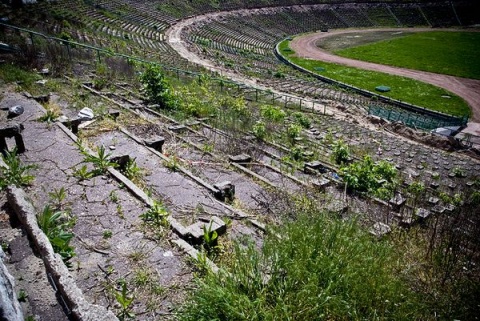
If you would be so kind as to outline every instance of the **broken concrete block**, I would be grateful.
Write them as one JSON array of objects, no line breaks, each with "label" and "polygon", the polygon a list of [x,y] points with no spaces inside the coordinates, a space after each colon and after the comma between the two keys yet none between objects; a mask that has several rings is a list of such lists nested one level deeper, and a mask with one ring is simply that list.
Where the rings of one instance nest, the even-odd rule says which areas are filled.
[{"label": "broken concrete block", "polygon": [[115,155],[110,157],[109,161],[118,165],[119,169],[124,170],[127,166],[127,165],[130,160],[130,156],[128,155]]},{"label": "broken concrete block", "polygon": [[23,124],[9,123],[11,124],[6,124],[0,125],[0,153],[4,153],[9,150],[6,142],[6,138],[14,138],[16,145],[18,154],[25,152],[25,147],[23,139],[21,133],[24,128]]},{"label": "broken concrete block", "polygon": [[120,116],[120,111],[116,109],[110,109],[108,112],[109,117],[110,117],[115,120]]},{"label": "broken concrete block", "polygon": [[323,191],[330,185],[331,181],[326,178],[322,177],[321,178],[314,180],[312,180],[312,185],[317,189],[321,191]]},{"label": "broken concrete block", "polygon": [[326,168],[318,161],[311,161],[313,162],[308,162],[304,164],[304,172],[308,174],[313,174],[317,172],[323,173],[327,172],[327,168]]},{"label": "broken concrete block", "polygon": [[222,201],[228,200],[232,202],[235,196],[235,186],[229,181],[225,181],[213,185],[213,187],[217,190],[214,192],[214,196],[218,199]]},{"label": "broken concrete block", "polygon": [[243,164],[247,164],[251,162],[252,161],[252,157],[246,154],[242,154],[231,156],[229,156],[229,161],[233,163]]},{"label": "broken concrete block", "polygon": [[422,208],[418,208],[415,213],[419,218],[424,219],[428,217],[429,215],[430,217],[430,211],[426,209]]},{"label": "broken concrete block", "polygon": [[145,139],[144,142],[145,145],[154,149],[161,153],[162,151],[163,146],[165,142],[165,138],[160,136],[150,139]]},{"label": "broken concrete block", "polygon": [[181,132],[187,129],[187,127],[183,125],[172,125],[174,126],[169,126],[168,129],[174,132]]},{"label": "broken concrete block", "polygon": [[77,117],[83,120],[91,120],[95,117],[94,116],[93,110],[87,107],[81,109],[78,114]]},{"label": "broken concrete block", "polygon": [[370,233],[375,236],[377,237],[381,237],[391,232],[391,230],[390,226],[384,223],[380,222],[376,222],[370,230]]},{"label": "broken concrete block", "polygon": [[209,230],[210,228],[210,232],[216,232],[220,236],[226,232],[226,226],[225,222],[216,216],[212,216],[210,220],[205,221],[201,221],[189,226],[186,228],[187,234],[186,236],[190,242],[190,243],[195,244],[200,244],[203,242],[204,234],[204,229]]}]

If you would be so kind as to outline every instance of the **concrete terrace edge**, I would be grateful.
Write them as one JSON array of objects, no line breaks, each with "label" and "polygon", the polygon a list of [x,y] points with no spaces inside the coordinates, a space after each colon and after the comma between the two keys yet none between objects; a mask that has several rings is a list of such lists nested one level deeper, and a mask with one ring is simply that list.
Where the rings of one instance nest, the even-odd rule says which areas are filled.
[{"label": "concrete terrace edge", "polygon": [[65,302],[76,320],[83,321],[118,321],[118,319],[113,313],[104,307],[87,302],[82,291],[78,286],[59,255],[55,254],[48,238],[38,226],[37,222],[36,211],[24,190],[10,185],[7,189],[7,194],[8,202],[16,214],[23,227],[37,248],[44,262],[47,271],[53,279],[58,290],[64,298]]}]

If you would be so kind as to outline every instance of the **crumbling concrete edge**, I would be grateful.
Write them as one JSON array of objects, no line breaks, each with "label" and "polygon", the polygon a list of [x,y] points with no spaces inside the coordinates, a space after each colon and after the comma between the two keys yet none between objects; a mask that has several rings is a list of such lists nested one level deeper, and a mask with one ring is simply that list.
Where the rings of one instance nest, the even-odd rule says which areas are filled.
[{"label": "crumbling concrete edge", "polygon": [[[3,289],[0,289],[0,318],[6,321],[23,321],[24,319],[23,312],[16,295],[15,288],[15,283],[14,279],[3,262],[4,262],[5,258],[5,254],[1,247],[0,250],[0,287]],[[5,306],[1,307],[2,302]]]},{"label": "crumbling concrete edge", "polygon": [[20,188],[10,185],[7,189],[7,194],[8,202],[16,214],[19,220],[38,250],[42,258],[48,273],[54,281],[58,291],[60,292],[67,306],[71,311],[74,318],[80,321],[119,321],[112,311],[106,309],[105,307],[89,303],[85,298],[82,291],[76,284],[75,280],[70,273],[62,260],[60,255],[54,253],[53,249],[47,237],[39,227],[37,223],[36,212],[32,204],[28,199],[27,194]]}]

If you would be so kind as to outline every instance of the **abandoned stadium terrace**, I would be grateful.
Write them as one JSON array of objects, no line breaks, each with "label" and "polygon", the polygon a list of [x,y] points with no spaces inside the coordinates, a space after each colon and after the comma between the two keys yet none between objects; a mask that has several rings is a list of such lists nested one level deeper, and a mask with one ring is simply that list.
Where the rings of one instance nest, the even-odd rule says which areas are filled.
[{"label": "abandoned stadium terrace", "polygon": [[[21,106],[26,110],[15,118],[1,113],[0,144],[11,152],[16,145],[21,163],[34,166],[30,170],[35,179],[24,186],[8,187],[1,184],[0,241],[6,254],[2,260],[15,281],[14,291],[25,319],[56,320],[176,320],[179,308],[205,270],[216,272],[228,264],[233,242],[247,243],[248,238],[260,249],[271,228],[295,217],[291,212],[306,198],[317,208],[343,219],[358,217],[360,225],[380,240],[393,231],[421,229],[432,241],[442,227],[460,233],[459,253],[477,261],[479,219],[466,213],[478,214],[480,130],[480,80],[453,78],[456,88],[445,86],[468,102],[473,114],[460,116],[441,113],[332,80],[290,65],[277,46],[281,41],[311,32],[330,34],[339,30],[477,30],[480,23],[480,5],[471,1],[364,1],[360,2],[318,1],[208,1],[62,0],[36,2],[19,6],[3,1],[0,7],[0,40],[7,50],[0,52],[1,67],[16,61],[35,71],[34,82],[18,79],[1,82],[0,109]],[[188,101],[180,112],[164,110],[150,100],[137,77],[154,63],[167,78],[178,95]],[[374,181],[376,192],[352,190],[347,184],[344,165],[361,163],[366,155],[376,164],[386,161],[398,176],[395,182],[383,177]],[[62,227],[73,233],[70,245],[74,255],[65,260],[46,233],[38,228],[35,217],[48,206],[64,213]],[[450,136],[432,135],[431,129],[456,126]],[[86,121],[76,116],[87,106],[95,114]],[[4,157],[2,174],[12,170],[11,158]],[[466,307],[464,317],[475,315],[478,309]],[[348,155],[339,160],[338,151],[347,147]],[[210,251],[218,242],[223,248]],[[214,230],[219,240],[211,240]]]}]

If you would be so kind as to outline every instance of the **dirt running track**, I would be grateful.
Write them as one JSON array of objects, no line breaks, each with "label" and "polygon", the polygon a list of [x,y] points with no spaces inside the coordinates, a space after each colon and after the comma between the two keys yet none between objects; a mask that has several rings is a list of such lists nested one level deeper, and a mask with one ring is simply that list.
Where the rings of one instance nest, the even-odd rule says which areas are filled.
[{"label": "dirt running track", "polygon": [[388,66],[346,58],[334,55],[318,47],[317,44],[322,39],[334,35],[353,33],[379,31],[390,31],[394,32],[403,31],[413,32],[424,31],[432,31],[432,29],[404,29],[396,28],[394,29],[375,29],[353,30],[336,30],[326,33],[321,33],[309,34],[295,38],[291,41],[290,46],[295,52],[297,56],[307,58],[345,65],[375,71],[388,73],[411,78],[443,88],[463,98],[470,106],[472,110],[472,116],[471,120],[475,122],[480,122],[480,80],[469,79],[427,72]]}]

